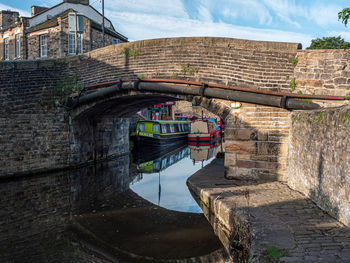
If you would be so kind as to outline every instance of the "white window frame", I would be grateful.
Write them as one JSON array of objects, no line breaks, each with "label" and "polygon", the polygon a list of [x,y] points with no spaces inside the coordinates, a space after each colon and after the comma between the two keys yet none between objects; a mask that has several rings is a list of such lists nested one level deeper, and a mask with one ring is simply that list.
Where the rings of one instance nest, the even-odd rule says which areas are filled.
[{"label": "white window frame", "polygon": [[4,58],[5,60],[9,60],[9,40],[8,38],[4,38]]},{"label": "white window frame", "polygon": [[47,57],[47,35],[45,34],[39,36],[40,48],[40,57]]},{"label": "white window frame", "polygon": [[77,40],[78,38],[77,47],[77,51],[76,53],[75,46],[75,33],[73,32],[69,32],[68,35],[68,55],[84,54],[83,53],[83,34],[79,33],[77,33]]},{"label": "white window frame", "polygon": [[[73,33],[69,32],[68,35],[68,54],[71,55],[75,55],[75,33]],[[72,42],[73,40],[73,44]]]},{"label": "white window frame", "polygon": [[20,42],[21,38],[20,34],[16,34],[15,36],[16,50],[16,57],[19,58],[21,57],[21,44]]},{"label": "white window frame", "polygon": [[83,34],[79,33],[77,33],[77,54],[83,54]]}]

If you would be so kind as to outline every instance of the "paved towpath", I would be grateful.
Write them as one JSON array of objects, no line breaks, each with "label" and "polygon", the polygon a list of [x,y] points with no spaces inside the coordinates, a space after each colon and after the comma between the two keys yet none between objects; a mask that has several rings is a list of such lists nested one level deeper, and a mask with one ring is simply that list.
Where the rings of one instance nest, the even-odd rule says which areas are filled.
[{"label": "paved towpath", "polygon": [[[300,193],[290,189],[287,185],[277,181],[256,181],[228,180],[224,178],[223,159],[216,159],[212,163],[189,178],[188,183],[194,194],[200,197],[201,201],[207,205],[216,218],[212,223],[220,221],[220,225],[232,231],[234,218],[238,217],[249,223],[252,235],[252,242],[251,253],[257,258],[252,262],[291,262],[295,263],[306,262],[328,262],[333,263],[344,262],[350,262],[350,228],[345,226],[321,210],[309,199]],[[279,261],[274,259],[272,248],[276,248]]]}]

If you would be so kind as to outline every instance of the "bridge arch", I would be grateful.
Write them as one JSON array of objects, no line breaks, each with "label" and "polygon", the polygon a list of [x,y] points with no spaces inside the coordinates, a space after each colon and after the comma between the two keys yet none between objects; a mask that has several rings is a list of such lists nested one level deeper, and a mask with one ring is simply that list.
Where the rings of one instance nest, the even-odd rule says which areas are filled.
[{"label": "bridge arch", "polygon": [[176,94],[143,92],[139,91],[131,91],[131,92],[115,94],[115,96],[105,97],[77,107],[70,112],[71,124],[71,133],[73,137],[75,148],[75,157],[77,162],[83,162],[107,158],[112,155],[120,154],[128,151],[129,125],[128,118],[132,117],[140,110],[156,104],[172,101],[184,100],[192,103],[192,105],[201,106],[225,121],[230,117],[231,110],[229,101],[203,98],[204,97]]},{"label": "bridge arch", "polygon": [[[6,94],[8,101],[16,101],[21,94],[21,107],[12,107],[11,103],[4,102],[4,108],[9,108],[8,112],[13,112],[12,117],[5,117],[6,123],[4,130],[10,130],[13,122],[20,127],[17,137],[26,136],[33,125],[21,121],[24,113],[27,118],[35,118],[35,125],[46,129],[36,129],[29,141],[18,140],[11,142],[10,134],[4,138],[15,151],[11,158],[9,166],[5,166],[5,173],[21,171],[31,171],[39,168],[62,167],[79,162],[79,148],[83,145],[78,143],[71,129],[75,124],[76,117],[88,113],[88,107],[98,119],[98,108],[102,111],[103,107],[86,106],[71,113],[73,117],[69,118],[69,111],[63,107],[49,107],[52,103],[52,91],[66,75],[75,76],[78,84],[82,84],[86,87],[93,84],[137,77],[175,79],[244,87],[273,91],[289,91],[289,82],[285,76],[293,76],[292,58],[296,55],[299,45],[294,43],[264,42],[222,38],[176,38],[148,40],[111,46],[93,51],[84,55],[53,60],[10,62],[1,63],[1,83],[9,85],[2,94]],[[226,129],[226,158],[227,176],[241,176],[265,174],[280,175],[285,171],[286,159],[284,155],[289,126],[289,112],[286,110],[246,103],[239,109],[230,109]],[[212,100],[203,98],[199,105],[216,107]],[[33,153],[26,158],[19,160],[23,147]],[[86,145],[90,148],[93,138],[86,135]],[[23,146],[16,148],[18,141],[23,142]],[[35,139],[41,137],[40,142]],[[45,156],[44,160],[38,156]],[[27,109],[24,105],[30,105]]]}]

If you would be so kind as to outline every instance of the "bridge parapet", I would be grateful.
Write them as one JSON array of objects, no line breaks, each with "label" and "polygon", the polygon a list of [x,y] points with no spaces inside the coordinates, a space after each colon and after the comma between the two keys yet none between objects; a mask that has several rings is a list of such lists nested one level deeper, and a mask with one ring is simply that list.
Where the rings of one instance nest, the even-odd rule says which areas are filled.
[{"label": "bridge parapet", "polygon": [[[297,53],[302,55],[304,51],[298,51],[298,44],[253,41],[221,38],[175,38],[150,40],[115,45],[93,51],[84,55],[52,60],[8,62],[0,62],[0,116],[1,122],[0,133],[2,142],[0,152],[1,175],[47,168],[65,167],[78,161],[77,152],[82,146],[93,147],[88,135],[83,141],[78,142],[71,129],[78,121],[70,119],[70,112],[65,108],[52,103],[55,99],[53,91],[66,75],[77,76],[77,83],[86,85],[115,80],[121,78],[134,78],[140,75],[149,78],[169,78],[260,89],[272,91],[290,91],[290,80],[287,76],[293,77],[294,72],[302,72],[303,58],[294,67],[293,62]],[[285,110],[249,104],[243,104],[240,109],[230,111],[227,117],[227,169],[237,176],[237,169],[247,172],[254,170],[272,174],[283,173],[287,164],[284,156],[279,153],[285,152],[288,129],[289,112]],[[102,131],[105,125],[109,127],[111,123],[101,103],[95,105],[96,111],[90,111],[90,124],[86,123],[81,125],[100,125],[95,130]],[[171,96],[162,94],[156,100],[180,99],[177,95]],[[203,106],[211,107],[209,102],[203,99]],[[142,97],[140,93],[136,100],[142,102]],[[311,57],[305,56],[306,64]],[[335,70],[330,77],[340,72]],[[121,110],[126,112],[127,104]],[[110,101],[112,107],[114,102]],[[93,152],[92,148],[87,150]],[[99,117],[102,121],[97,121]]]}]

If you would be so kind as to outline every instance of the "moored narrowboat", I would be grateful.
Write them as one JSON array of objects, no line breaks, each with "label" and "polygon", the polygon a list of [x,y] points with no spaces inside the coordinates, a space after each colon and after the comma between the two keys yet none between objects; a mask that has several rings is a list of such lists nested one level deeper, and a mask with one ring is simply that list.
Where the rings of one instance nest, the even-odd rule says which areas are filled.
[{"label": "moored narrowboat", "polygon": [[205,145],[210,145],[215,139],[220,138],[221,132],[220,128],[217,124],[215,120],[216,119],[200,119],[198,120],[194,120],[191,124],[190,132],[188,135],[188,140],[190,145],[194,145],[199,143],[204,146]]},{"label": "moored narrowboat", "polygon": [[137,124],[136,131],[133,135],[137,145],[142,147],[146,146],[155,147],[166,146],[170,146],[176,144],[187,143],[187,136],[190,130],[191,121],[165,121],[161,120],[151,121],[144,121],[139,121]]}]

